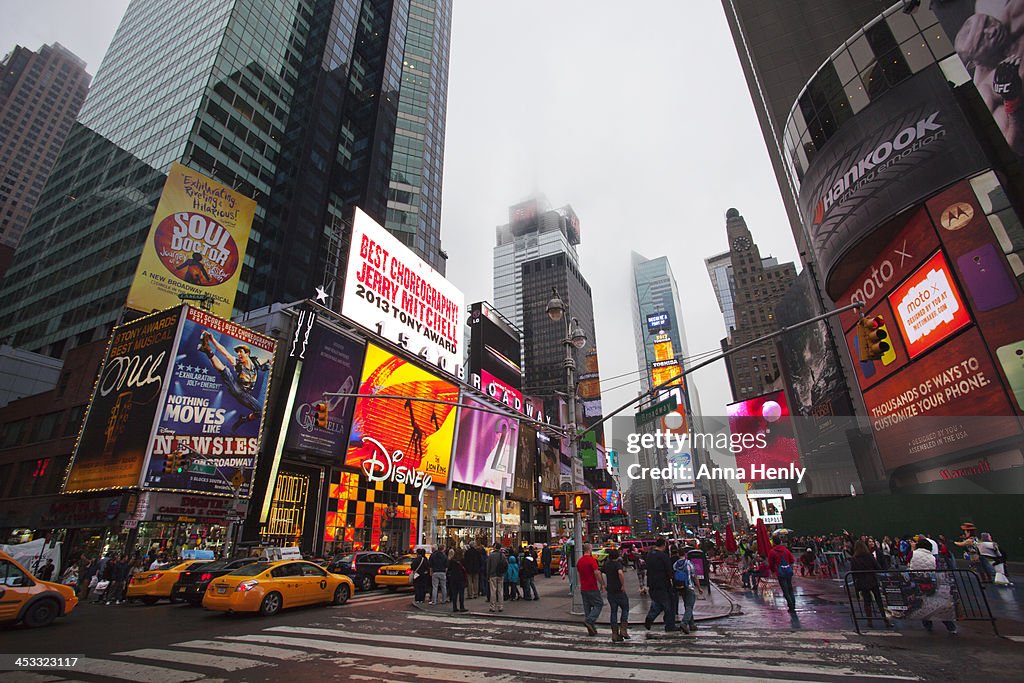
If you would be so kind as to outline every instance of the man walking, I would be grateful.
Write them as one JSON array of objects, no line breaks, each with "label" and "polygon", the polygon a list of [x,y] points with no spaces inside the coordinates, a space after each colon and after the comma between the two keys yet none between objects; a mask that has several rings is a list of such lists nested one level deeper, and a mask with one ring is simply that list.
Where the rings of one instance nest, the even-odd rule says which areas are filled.
[{"label": "man walking", "polygon": [[793,587],[794,565],[795,559],[791,552],[785,545],[783,536],[779,535],[774,541],[774,545],[769,552],[767,559],[770,572],[775,575],[787,603],[789,613],[795,613],[795,597]]},{"label": "man walking", "polygon": [[432,587],[432,592],[430,604],[440,604],[447,601],[447,575],[448,559],[446,553],[437,546],[434,546],[433,552],[430,557],[430,563]]},{"label": "man walking", "polygon": [[674,584],[683,601],[684,609],[681,626],[681,630],[686,634],[698,630],[692,613],[698,593],[702,593],[700,582],[695,576],[696,570],[691,560],[686,556],[690,548],[684,548],[679,551],[678,556],[673,566]]},{"label": "man walking", "polygon": [[667,544],[664,538],[659,538],[655,543],[654,547],[646,556],[647,574],[647,581],[651,604],[648,614],[645,620],[645,628],[649,631],[659,614],[664,613],[665,632],[671,632],[681,630],[675,623],[677,608],[677,600],[672,589],[673,574],[671,561],[666,552]]},{"label": "man walking", "polygon": [[583,543],[582,548],[582,556],[577,562],[577,572],[583,605],[586,629],[591,636],[597,635],[596,623],[603,608],[603,603],[601,592],[604,588],[604,577],[599,571],[598,564],[592,553],[592,547],[590,543]]},{"label": "man walking", "polygon": [[495,541],[493,548],[486,561],[486,573],[489,583],[489,612],[503,612],[503,588],[504,576],[508,566],[499,541]]}]

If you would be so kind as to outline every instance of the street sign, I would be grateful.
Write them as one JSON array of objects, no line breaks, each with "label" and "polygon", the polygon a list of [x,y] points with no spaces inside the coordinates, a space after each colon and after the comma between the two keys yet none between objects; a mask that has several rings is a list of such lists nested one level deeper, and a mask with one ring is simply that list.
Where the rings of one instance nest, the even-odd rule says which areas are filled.
[{"label": "street sign", "polygon": [[674,395],[668,398],[636,413],[635,422],[638,425],[648,423],[655,421],[658,417],[662,417],[674,411],[679,406]]},{"label": "street sign", "polygon": [[236,490],[241,488],[245,479],[242,470],[236,469],[233,474],[230,481],[232,485]]},{"label": "street sign", "polygon": [[217,468],[213,465],[207,464],[203,461],[189,463],[188,471],[191,473],[200,473],[210,475],[216,474]]}]

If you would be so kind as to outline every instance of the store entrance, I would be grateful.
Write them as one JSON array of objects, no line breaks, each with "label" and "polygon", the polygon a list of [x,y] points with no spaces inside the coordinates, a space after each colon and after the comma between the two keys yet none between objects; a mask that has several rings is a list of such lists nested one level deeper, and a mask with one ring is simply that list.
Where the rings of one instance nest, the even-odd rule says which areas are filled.
[{"label": "store entrance", "polygon": [[381,551],[397,557],[408,553],[411,546],[410,537],[411,528],[409,519],[405,518],[394,518],[382,527],[380,546]]}]

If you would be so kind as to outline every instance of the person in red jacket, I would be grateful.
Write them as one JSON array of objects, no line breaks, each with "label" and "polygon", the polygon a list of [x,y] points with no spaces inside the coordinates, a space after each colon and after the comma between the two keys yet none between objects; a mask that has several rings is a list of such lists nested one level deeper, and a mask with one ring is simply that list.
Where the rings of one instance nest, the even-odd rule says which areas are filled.
[{"label": "person in red jacket", "polygon": [[789,613],[795,613],[795,598],[792,584],[794,573],[795,558],[789,549],[784,545],[784,539],[782,535],[776,538],[767,558],[770,571],[776,577],[788,605]]}]

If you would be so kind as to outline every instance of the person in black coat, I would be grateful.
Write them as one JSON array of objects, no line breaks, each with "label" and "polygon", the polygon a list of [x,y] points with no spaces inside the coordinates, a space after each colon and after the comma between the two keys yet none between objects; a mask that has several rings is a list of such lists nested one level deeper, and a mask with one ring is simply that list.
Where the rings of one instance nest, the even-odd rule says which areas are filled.
[{"label": "person in black coat", "polygon": [[551,563],[552,557],[552,552],[549,544],[545,544],[541,554],[541,564],[543,568],[545,577],[550,579],[552,575]]},{"label": "person in black coat", "polygon": [[850,561],[850,569],[853,574],[854,586],[858,593],[862,597],[869,627],[873,625],[872,599],[876,605],[887,626],[891,627],[892,623],[886,614],[882,601],[878,579],[876,572],[882,569],[864,541],[858,540],[854,545],[853,556]]},{"label": "person in black coat", "polygon": [[412,560],[413,581],[416,603],[423,603],[430,588],[430,566],[424,548],[418,548],[416,557]]},{"label": "person in black coat", "polygon": [[654,548],[647,554],[646,561],[647,581],[651,603],[650,609],[645,620],[645,628],[649,630],[660,613],[664,612],[665,632],[682,630],[675,622],[678,606],[678,600],[673,587],[673,576],[672,561],[667,554],[667,541],[663,538],[659,538],[656,542]]},{"label": "person in black coat", "polygon": [[464,565],[464,558],[461,549],[449,551],[448,556],[447,576],[448,584],[448,590],[452,605],[452,612],[468,612],[464,601],[467,575]]},{"label": "person in black coat", "polygon": [[478,597],[480,590],[480,574],[482,566],[482,558],[474,543],[471,543],[464,553],[463,560],[463,564],[467,577],[467,598],[472,599]]}]

